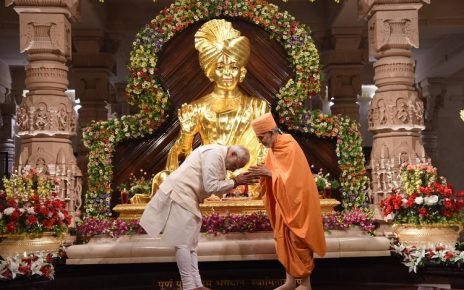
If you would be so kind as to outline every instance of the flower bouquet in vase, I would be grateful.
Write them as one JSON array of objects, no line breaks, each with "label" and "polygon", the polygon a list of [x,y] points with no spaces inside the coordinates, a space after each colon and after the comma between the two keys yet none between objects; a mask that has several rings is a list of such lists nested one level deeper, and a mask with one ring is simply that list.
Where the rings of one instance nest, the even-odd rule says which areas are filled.
[{"label": "flower bouquet in vase", "polygon": [[397,234],[400,241],[405,244],[423,247],[431,247],[436,245],[440,245],[448,247],[454,247],[459,237],[459,233],[462,229],[462,210],[464,207],[463,193],[455,193],[444,177],[438,176],[436,168],[428,164],[405,164],[401,165],[399,178],[400,184],[399,188],[393,189],[392,194],[381,201],[380,206],[386,221],[393,221],[393,231]]},{"label": "flower bouquet in vase", "polygon": [[322,168],[318,173],[313,175],[319,194],[321,198],[331,198],[331,195],[332,189],[336,189],[340,186],[339,182],[335,179],[330,180],[330,173],[326,173],[324,174]]},{"label": "flower bouquet in vase", "polygon": [[67,231],[72,218],[67,212],[65,201],[59,198],[58,195],[60,180],[54,180],[34,169],[30,170],[20,175],[14,174],[9,178],[3,177],[3,183],[4,189],[0,190],[0,236],[2,239],[0,246],[0,255],[5,259],[12,255],[20,253],[22,254],[29,251],[57,251],[61,243],[61,238]]}]

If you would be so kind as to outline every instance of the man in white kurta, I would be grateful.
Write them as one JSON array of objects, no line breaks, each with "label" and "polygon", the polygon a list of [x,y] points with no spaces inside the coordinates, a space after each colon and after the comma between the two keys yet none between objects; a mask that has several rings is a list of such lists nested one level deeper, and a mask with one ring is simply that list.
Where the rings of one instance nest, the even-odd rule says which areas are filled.
[{"label": "man in white kurta", "polygon": [[140,224],[150,236],[160,238],[163,245],[175,247],[177,264],[179,269],[184,290],[197,289],[209,289],[203,286],[199,272],[196,249],[201,226],[202,219],[199,204],[212,193],[219,194],[225,193],[239,185],[251,184],[255,182],[255,178],[245,173],[239,175],[232,179],[226,179],[227,170],[234,171],[245,166],[249,159],[249,153],[246,148],[234,145],[229,147],[213,144],[201,146],[193,151],[178,168],[170,174],[160,186],[155,195],[146,207],[140,220]]}]

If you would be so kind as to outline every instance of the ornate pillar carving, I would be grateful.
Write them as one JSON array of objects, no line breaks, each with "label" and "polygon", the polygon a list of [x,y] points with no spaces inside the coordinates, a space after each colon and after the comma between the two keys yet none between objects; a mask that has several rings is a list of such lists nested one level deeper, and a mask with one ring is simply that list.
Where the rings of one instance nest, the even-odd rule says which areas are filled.
[{"label": "ornate pillar carving", "polygon": [[421,136],[425,151],[427,155],[435,166],[440,162],[436,151],[438,142],[437,130],[438,128],[438,120],[437,115],[439,110],[442,106],[446,92],[446,87],[443,79],[434,78],[432,79],[427,79],[420,82],[419,87],[420,87],[421,99],[423,100],[425,109],[424,116],[425,129],[421,132]]},{"label": "ornate pillar carving", "polygon": [[71,25],[70,20],[77,14],[78,0],[51,0],[45,1],[23,0],[8,0],[6,5],[14,4],[15,11],[19,14],[20,28],[20,52],[28,52],[28,61],[25,81],[26,87],[29,91],[18,108],[16,114],[16,133],[20,138],[20,152],[15,164],[19,171],[31,167],[35,167],[52,176],[59,177],[63,183],[61,197],[67,201],[69,212],[75,216],[78,215],[81,202],[81,172],[76,163],[70,138],[76,134],[76,117],[71,100],[65,93],[68,86],[68,69],[67,62],[71,57]]},{"label": "ornate pillar carving", "polygon": [[374,64],[375,73],[374,78],[375,84],[378,88],[371,103],[368,114],[369,129],[373,134],[373,146],[371,156],[372,177],[374,200],[382,198],[385,193],[391,192],[392,187],[397,186],[398,171],[400,164],[404,162],[416,163],[426,161],[425,152],[420,137],[420,133],[424,128],[423,116],[424,110],[423,103],[419,98],[414,86],[414,63],[411,57],[411,48],[419,46],[418,17],[418,11],[422,6],[424,1],[418,0],[396,0],[392,1],[378,0],[358,0],[360,14],[368,19],[369,55],[378,59]]},{"label": "ornate pillar carving", "polygon": [[322,62],[325,66],[325,73],[328,80],[328,88],[329,100],[333,100],[334,104],[331,108],[332,114],[340,114],[348,116],[355,120],[359,120],[359,107],[357,103],[357,96],[362,94],[361,89],[362,84],[361,80],[360,71],[364,63],[367,59],[367,51],[361,48],[362,32],[360,28],[351,28],[332,28],[332,49],[325,50],[322,56]]}]

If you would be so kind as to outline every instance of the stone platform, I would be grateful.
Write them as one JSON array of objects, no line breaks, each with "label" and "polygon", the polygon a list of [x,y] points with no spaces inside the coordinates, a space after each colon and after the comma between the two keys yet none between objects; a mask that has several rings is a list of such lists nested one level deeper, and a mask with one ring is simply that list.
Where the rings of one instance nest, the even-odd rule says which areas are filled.
[{"label": "stone platform", "polygon": [[[71,265],[100,264],[160,263],[175,261],[173,248],[163,247],[159,241],[146,235],[134,235],[132,236],[124,236],[116,239],[108,238],[94,238],[87,244],[70,246],[67,250],[68,258],[66,264]],[[272,232],[259,232],[255,233],[232,233],[217,236],[202,234],[199,241],[198,250],[198,258],[200,262],[232,261],[275,260],[276,256]],[[346,231],[333,231],[326,233],[327,253],[324,258],[373,257],[390,256],[390,241],[385,237],[372,237],[359,230],[348,230]]]}]

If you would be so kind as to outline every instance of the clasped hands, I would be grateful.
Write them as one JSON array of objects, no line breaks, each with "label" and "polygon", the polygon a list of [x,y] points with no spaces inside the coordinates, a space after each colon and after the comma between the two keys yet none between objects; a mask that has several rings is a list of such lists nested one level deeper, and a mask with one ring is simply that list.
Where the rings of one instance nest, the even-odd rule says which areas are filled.
[{"label": "clasped hands", "polygon": [[258,182],[260,176],[261,177],[272,177],[272,174],[270,170],[263,165],[257,165],[255,166],[251,166],[247,172],[241,173],[234,178],[237,185],[248,185],[253,184]]}]

